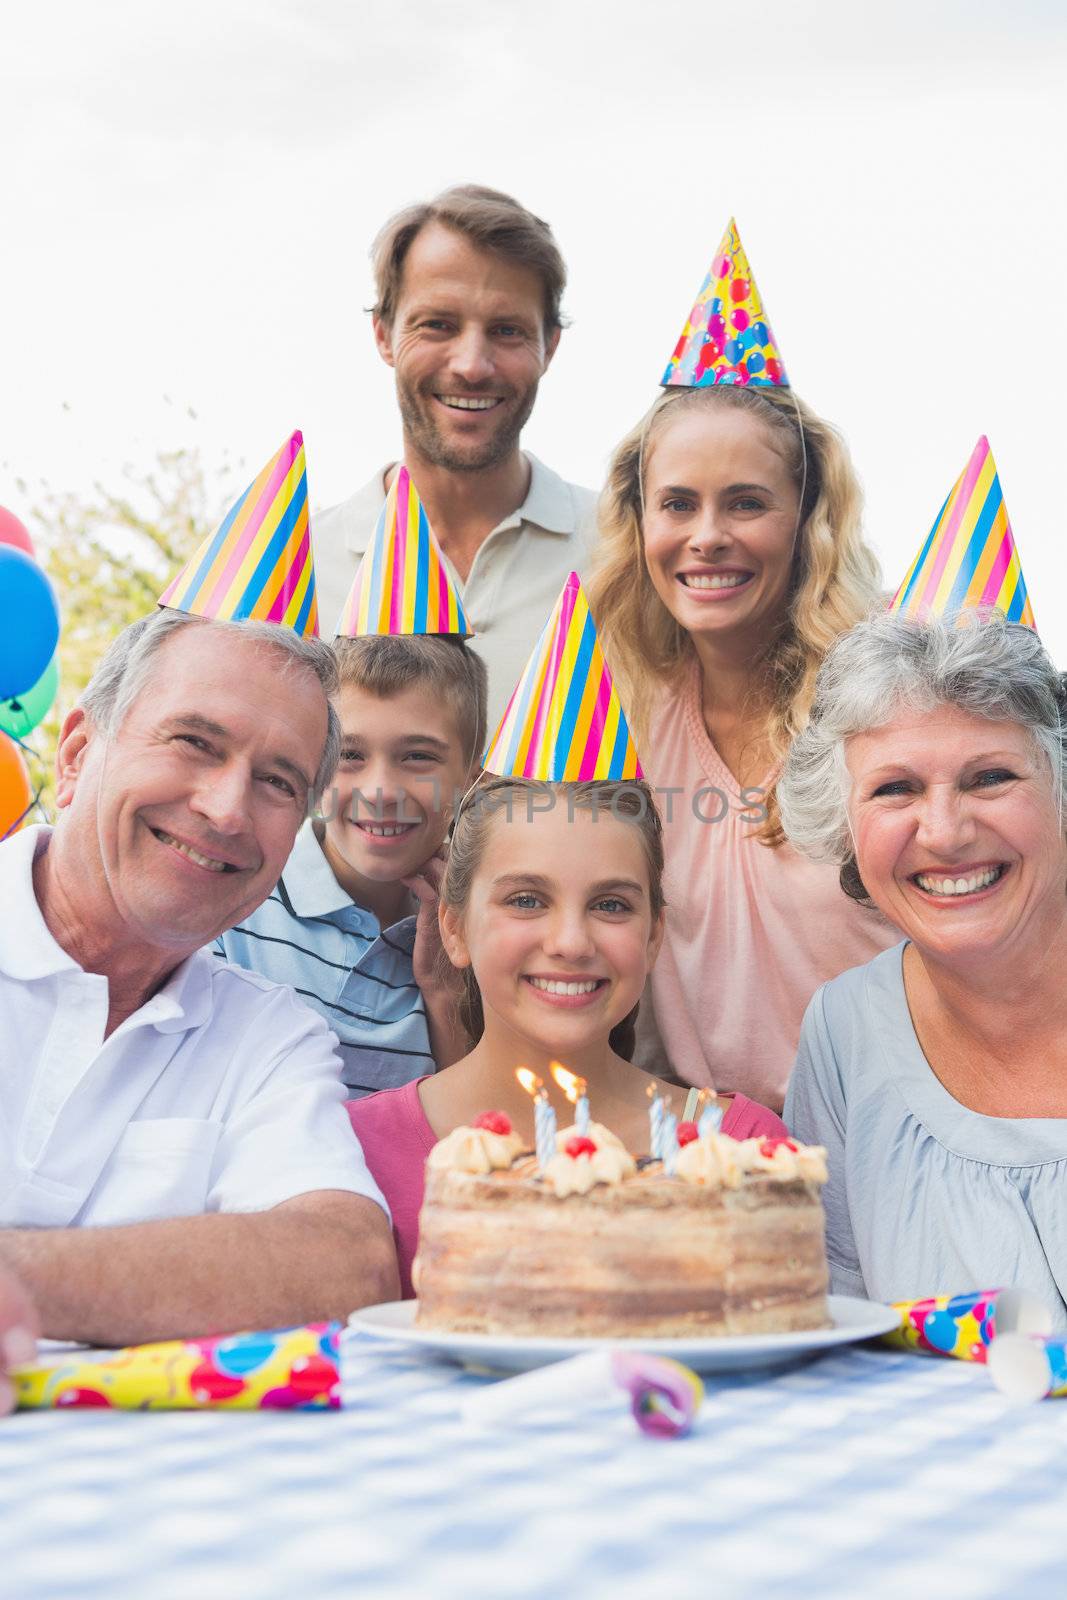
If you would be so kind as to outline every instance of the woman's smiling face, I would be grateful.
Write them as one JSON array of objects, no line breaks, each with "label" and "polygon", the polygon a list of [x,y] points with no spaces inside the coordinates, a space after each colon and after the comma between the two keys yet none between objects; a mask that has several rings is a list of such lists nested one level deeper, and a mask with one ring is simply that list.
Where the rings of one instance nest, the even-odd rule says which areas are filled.
[{"label": "woman's smiling face", "polygon": [[791,470],[775,446],[774,433],[751,412],[725,403],[702,406],[685,405],[655,434],[645,471],[643,528],[646,565],[655,590],[678,624],[691,636],[722,636],[759,644],[780,621],[787,603],[798,523],[799,495]]},{"label": "woman's smiling face", "polygon": [[845,759],[853,782],[849,810],[860,877],[876,905],[922,950],[946,960],[992,954],[1009,940],[1061,923],[1067,891],[1067,859],[1059,810],[1047,761],[1026,729],[1014,722],[992,721],[946,705],[926,711],[903,712],[883,728],[848,739]]}]

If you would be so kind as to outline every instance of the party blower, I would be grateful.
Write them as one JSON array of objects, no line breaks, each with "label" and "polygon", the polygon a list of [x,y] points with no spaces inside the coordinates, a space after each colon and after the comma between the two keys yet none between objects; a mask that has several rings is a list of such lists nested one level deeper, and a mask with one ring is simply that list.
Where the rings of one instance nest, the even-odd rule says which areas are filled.
[{"label": "party blower", "polygon": [[492,1385],[466,1396],[462,1412],[465,1423],[483,1427],[537,1420],[544,1410],[563,1408],[579,1417],[590,1404],[625,1397],[640,1431],[654,1438],[675,1438],[688,1434],[704,1399],[704,1386],[696,1373],[673,1359],[618,1350],[595,1350]]},{"label": "party blower", "polygon": [[111,1352],[67,1351],[11,1374],[19,1409],[92,1407],[137,1410],[219,1409],[224,1410],[337,1409],[340,1405],[339,1323],[334,1322],[223,1337],[146,1344]]},{"label": "party blower", "polygon": [[914,1301],[893,1303],[900,1317],[900,1328],[883,1336],[884,1343],[900,1348],[985,1363],[994,1340],[1006,1334],[1045,1335],[1051,1331],[1051,1318],[1046,1306],[1033,1294],[1018,1289],[994,1289],[955,1295],[930,1296]]}]

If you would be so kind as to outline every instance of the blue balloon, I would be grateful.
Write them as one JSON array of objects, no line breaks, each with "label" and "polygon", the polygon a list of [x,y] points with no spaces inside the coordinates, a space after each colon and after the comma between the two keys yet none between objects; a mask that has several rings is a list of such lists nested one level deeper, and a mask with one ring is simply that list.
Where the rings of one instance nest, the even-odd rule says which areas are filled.
[{"label": "blue balloon", "polygon": [[52,586],[40,566],[23,551],[12,546],[0,545],[0,701],[12,698],[32,688],[42,676],[55,651],[59,636],[59,611]]}]

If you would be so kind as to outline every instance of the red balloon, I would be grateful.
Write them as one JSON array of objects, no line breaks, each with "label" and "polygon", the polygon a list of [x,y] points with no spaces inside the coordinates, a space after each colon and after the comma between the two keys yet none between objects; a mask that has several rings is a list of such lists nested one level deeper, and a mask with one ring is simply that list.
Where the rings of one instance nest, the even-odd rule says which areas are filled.
[{"label": "red balloon", "polygon": [[36,559],[36,553],[29,533],[22,522],[11,512],[0,506],[0,544],[9,544],[26,552],[32,559]]}]

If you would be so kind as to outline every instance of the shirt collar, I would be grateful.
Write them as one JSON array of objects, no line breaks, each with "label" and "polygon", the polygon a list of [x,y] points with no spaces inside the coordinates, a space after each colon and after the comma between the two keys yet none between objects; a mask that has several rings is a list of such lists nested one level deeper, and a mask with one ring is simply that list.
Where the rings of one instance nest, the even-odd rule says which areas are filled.
[{"label": "shirt collar", "polygon": [[327,860],[310,818],[299,831],[282,876],[284,890],[294,914],[300,917],[318,917],[349,909],[353,904],[351,898],[338,882]]},{"label": "shirt collar", "polygon": [[[25,828],[0,845],[0,902],[6,910],[0,921],[0,972],[25,983],[67,972],[83,972],[82,968],[56,941],[45,922],[34,890],[33,867],[36,860],[49,846],[54,829],[44,824]],[[202,949],[193,953],[177,967],[162,987],[141,1009],[152,1023],[166,1031],[180,1031],[203,1023],[210,1013],[214,958]],[[101,982],[100,975],[89,974]]]},{"label": "shirt collar", "polygon": [[[527,522],[547,532],[569,537],[577,531],[580,520],[579,509],[567,483],[530,452],[522,452],[532,471],[526,498],[518,509],[503,519],[493,531],[512,528]],[[349,550],[361,555],[365,552],[387,492],[385,482],[395,463],[387,463],[348,502],[351,515],[346,543]]]},{"label": "shirt collar", "polygon": [[503,528],[523,522],[528,522],[548,532],[568,536],[576,533],[579,522],[578,510],[569,486],[559,475],[546,466],[530,452],[523,452],[531,468],[530,484],[523,504],[511,518],[506,518],[499,526]]}]

